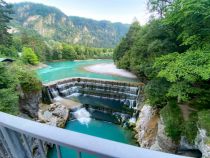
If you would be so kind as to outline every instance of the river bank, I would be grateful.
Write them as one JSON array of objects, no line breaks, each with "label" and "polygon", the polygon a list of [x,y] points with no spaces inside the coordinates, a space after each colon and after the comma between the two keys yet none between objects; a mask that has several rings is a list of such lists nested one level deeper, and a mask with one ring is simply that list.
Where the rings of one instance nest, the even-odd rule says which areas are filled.
[{"label": "river bank", "polygon": [[102,74],[113,75],[124,77],[136,79],[138,77],[136,76],[132,73],[127,71],[126,70],[117,68],[115,64],[113,63],[101,63],[99,64],[95,64],[88,66],[84,67],[83,69],[90,72]]}]

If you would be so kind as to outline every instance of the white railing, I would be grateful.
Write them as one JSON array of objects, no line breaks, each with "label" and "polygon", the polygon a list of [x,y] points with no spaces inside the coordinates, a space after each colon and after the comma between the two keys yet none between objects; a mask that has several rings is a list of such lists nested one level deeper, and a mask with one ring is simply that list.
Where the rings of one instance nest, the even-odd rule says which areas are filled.
[{"label": "white railing", "polygon": [[88,153],[96,156],[100,158],[180,158],[181,156],[159,152],[141,148],[133,146],[104,139],[75,132],[55,127],[29,120],[14,116],[1,112],[0,113],[0,139],[5,147],[8,155],[12,158],[33,158],[33,156],[30,145],[28,141],[27,137],[32,137],[38,140],[38,149],[41,157],[46,158],[46,154],[43,148],[43,142],[47,142],[55,145],[57,152],[57,157],[62,158],[60,150],[60,146],[76,150],[78,154],[78,158],[82,158],[81,153]]}]

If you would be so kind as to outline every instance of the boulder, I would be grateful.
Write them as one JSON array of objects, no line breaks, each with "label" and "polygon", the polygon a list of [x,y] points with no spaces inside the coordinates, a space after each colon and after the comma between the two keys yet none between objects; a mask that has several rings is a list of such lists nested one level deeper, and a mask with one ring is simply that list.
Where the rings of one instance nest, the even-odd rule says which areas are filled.
[{"label": "boulder", "polygon": [[41,92],[35,92],[31,93],[22,93],[19,97],[19,108],[22,113],[26,114],[31,117],[33,118],[37,118],[38,114],[39,106],[39,104],[41,100]]},{"label": "boulder", "polygon": [[38,114],[38,118],[40,122],[47,123],[45,124],[52,125],[57,127],[61,127],[61,128],[65,127],[65,124],[68,119],[69,115],[69,109],[67,108],[63,105],[57,102],[52,104],[51,103],[50,108],[49,108],[45,111],[39,110]]},{"label": "boulder", "polygon": [[198,129],[198,132],[196,137],[195,142],[196,147],[200,150],[202,154],[202,158],[210,158],[210,139],[207,135],[207,134],[206,130],[202,129]]}]

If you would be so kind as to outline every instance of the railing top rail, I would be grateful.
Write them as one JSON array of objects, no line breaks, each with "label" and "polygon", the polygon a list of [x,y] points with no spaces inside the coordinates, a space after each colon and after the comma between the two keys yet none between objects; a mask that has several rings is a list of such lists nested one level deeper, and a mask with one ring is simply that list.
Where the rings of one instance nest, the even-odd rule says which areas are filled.
[{"label": "railing top rail", "polygon": [[2,126],[33,137],[55,144],[75,149],[79,151],[102,156],[103,157],[136,158],[155,158],[153,157],[160,158],[180,158],[181,156],[170,154],[154,151],[133,146],[104,139],[75,132],[55,127],[29,120],[14,116],[1,112],[0,113],[0,126]]}]

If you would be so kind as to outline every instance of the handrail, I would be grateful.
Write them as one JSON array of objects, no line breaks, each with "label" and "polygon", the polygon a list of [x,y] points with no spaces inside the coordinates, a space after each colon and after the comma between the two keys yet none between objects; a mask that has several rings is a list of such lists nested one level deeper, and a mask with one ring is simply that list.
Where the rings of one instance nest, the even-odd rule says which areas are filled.
[{"label": "handrail", "polygon": [[74,149],[81,155],[81,152],[92,154],[100,157],[111,158],[155,158],[181,158],[181,156],[154,151],[133,146],[100,138],[63,129],[36,122],[15,116],[0,112],[0,128],[2,133],[2,129],[6,129],[13,130],[23,135],[30,136],[38,139],[44,141],[55,144],[59,150],[59,146],[62,146]]}]

